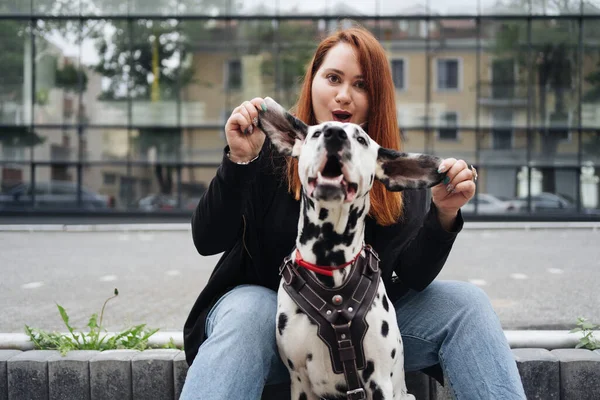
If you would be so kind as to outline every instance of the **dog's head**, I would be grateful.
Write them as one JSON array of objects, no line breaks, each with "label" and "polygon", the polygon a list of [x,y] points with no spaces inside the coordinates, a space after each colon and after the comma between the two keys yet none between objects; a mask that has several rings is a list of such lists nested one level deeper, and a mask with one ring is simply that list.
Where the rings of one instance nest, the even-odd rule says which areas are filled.
[{"label": "dog's head", "polygon": [[268,96],[265,100],[268,111],[261,112],[258,126],[270,139],[280,153],[298,158],[300,179],[307,196],[315,201],[326,202],[352,202],[355,198],[365,196],[370,190],[375,179],[379,180],[391,191],[397,191],[430,187],[439,183],[446,174],[436,172],[442,159],[431,155],[402,153],[382,147],[368,136],[359,125],[332,121],[313,126],[308,126],[288,112]]}]

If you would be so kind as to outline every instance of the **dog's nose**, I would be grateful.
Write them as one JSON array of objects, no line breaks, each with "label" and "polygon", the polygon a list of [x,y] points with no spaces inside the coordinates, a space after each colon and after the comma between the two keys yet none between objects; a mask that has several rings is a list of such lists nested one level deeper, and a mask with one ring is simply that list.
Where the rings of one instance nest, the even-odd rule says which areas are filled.
[{"label": "dog's nose", "polygon": [[324,133],[323,133],[326,140],[335,139],[345,140],[347,139],[347,135],[344,129],[340,128],[342,127],[332,126],[334,127],[329,127],[325,128]]}]

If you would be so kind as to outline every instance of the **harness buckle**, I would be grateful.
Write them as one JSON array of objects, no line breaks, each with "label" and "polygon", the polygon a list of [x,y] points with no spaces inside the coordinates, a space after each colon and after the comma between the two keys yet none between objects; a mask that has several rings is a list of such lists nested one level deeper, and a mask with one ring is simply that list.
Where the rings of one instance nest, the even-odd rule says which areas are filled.
[{"label": "harness buckle", "polygon": [[347,399],[350,400],[362,400],[366,399],[366,397],[365,392],[363,388],[359,388],[353,390],[347,391]]}]

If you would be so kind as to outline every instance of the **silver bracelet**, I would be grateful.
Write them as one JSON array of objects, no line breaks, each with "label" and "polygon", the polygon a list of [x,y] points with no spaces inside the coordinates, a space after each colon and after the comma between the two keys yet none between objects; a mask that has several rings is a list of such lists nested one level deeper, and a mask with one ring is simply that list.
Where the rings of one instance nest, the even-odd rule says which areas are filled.
[{"label": "silver bracelet", "polygon": [[230,156],[230,152],[227,152],[226,154],[229,159],[236,164],[241,165],[247,165],[251,163],[257,159],[258,159],[260,155],[260,151],[258,155],[249,161],[244,161],[238,162],[231,160]]}]

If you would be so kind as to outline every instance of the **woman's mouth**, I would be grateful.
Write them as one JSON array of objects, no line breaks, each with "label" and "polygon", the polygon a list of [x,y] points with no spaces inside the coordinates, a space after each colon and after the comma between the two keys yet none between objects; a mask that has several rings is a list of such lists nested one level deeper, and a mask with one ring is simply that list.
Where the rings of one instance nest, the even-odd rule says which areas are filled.
[{"label": "woman's mouth", "polygon": [[352,114],[346,111],[340,110],[336,110],[332,112],[333,120],[340,122],[349,122],[352,116]]}]

